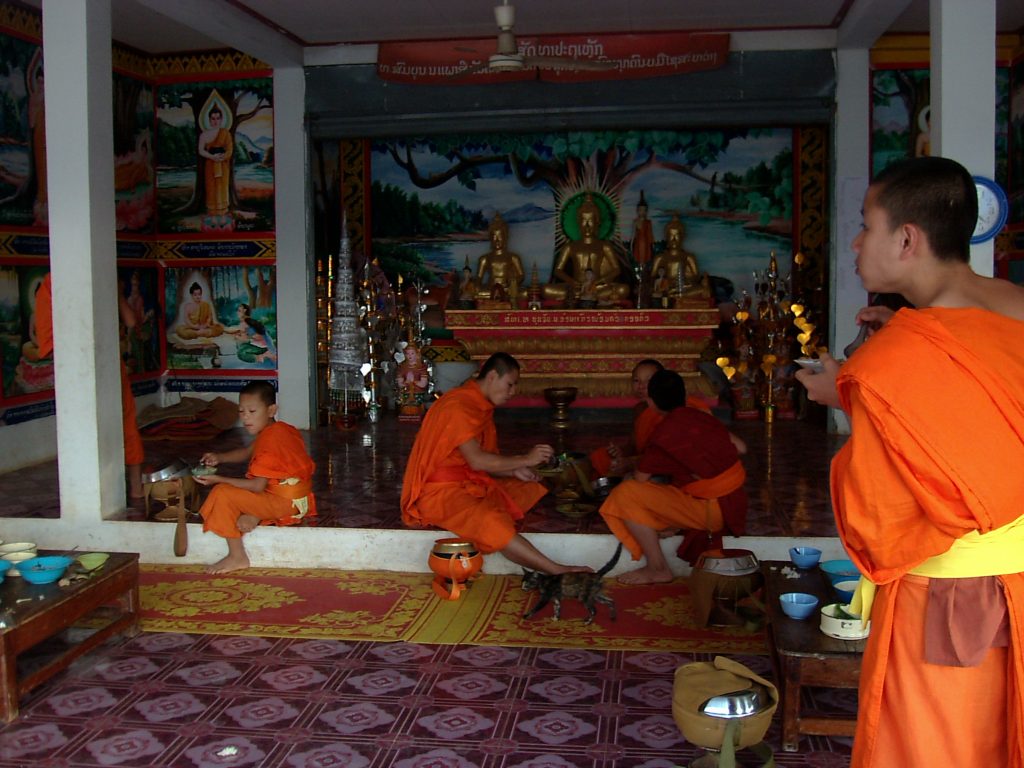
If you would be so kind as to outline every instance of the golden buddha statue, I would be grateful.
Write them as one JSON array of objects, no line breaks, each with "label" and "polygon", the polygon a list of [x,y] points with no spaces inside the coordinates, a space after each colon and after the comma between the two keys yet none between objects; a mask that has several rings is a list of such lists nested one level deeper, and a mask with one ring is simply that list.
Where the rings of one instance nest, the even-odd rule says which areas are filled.
[{"label": "golden buddha statue", "polygon": [[597,237],[601,221],[599,208],[589,193],[576,212],[580,235],[578,240],[570,240],[562,249],[556,262],[553,275],[554,281],[543,286],[543,294],[545,298],[565,301],[579,297],[581,287],[589,268],[597,280],[592,289],[597,301],[603,303],[610,303],[628,298],[630,293],[629,285],[619,281],[621,270],[620,262],[611,243]]},{"label": "golden buddha statue", "polygon": [[708,278],[700,273],[695,255],[682,247],[685,236],[685,226],[676,213],[665,227],[666,249],[655,257],[652,266],[652,273],[657,274],[660,268],[665,268],[669,286],[669,294],[673,297],[693,297],[710,298],[710,290]]},{"label": "golden buddha statue", "polygon": [[491,250],[481,256],[478,262],[477,273],[477,280],[480,286],[477,296],[482,299],[508,300],[515,308],[525,274],[520,255],[507,250],[508,226],[500,214],[496,213],[489,226]]}]

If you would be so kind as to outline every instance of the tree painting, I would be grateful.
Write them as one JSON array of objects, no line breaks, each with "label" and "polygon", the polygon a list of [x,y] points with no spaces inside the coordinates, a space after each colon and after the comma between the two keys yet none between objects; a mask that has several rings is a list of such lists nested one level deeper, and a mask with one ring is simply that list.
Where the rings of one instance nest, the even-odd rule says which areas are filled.
[{"label": "tree painting", "polygon": [[[623,130],[405,137],[375,141],[371,151],[373,252],[393,280],[396,272],[412,279],[442,280],[442,274],[471,264],[484,250],[488,222],[499,212],[510,227],[510,249],[520,253],[528,273],[536,265],[540,281],[548,280],[555,255],[567,241],[578,238],[573,211],[584,193],[592,195],[601,210],[600,230],[611,243],[626,274],[634,273],[625,239],[633,229],[626,215],[645,184],[657,182],[653,213],[660,227],[677,211],[723,220],[780,238],[780,247],[788,247],[792,206],[792,132],[772,129],[723,128],[702,130]],[[753,149],[762,139],[772,144],[768,150]],[[742,149],[728,157],[738,141]]]},{"label": "tree painting", "polygon": [[160,232],[181,232],[196,231],[214,233],[269,231],[273,229],[273,173],[272,78],[251,78],[239,80],[161,85],[157,89],[158,119],[158,160],[160,180],[158,198]]}]

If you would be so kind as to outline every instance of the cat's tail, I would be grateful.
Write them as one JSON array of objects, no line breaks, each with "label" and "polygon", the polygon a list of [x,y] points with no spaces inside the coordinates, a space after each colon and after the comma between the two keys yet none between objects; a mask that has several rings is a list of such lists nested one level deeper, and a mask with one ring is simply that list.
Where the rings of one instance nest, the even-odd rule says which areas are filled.
[{"label": "cat's tail", "polygon": [[597,576],[603,576],[612,570],[619,560],[623,547],[621,542],[619,542],[615,552],[611,559],[600,569],[596,573]]}]

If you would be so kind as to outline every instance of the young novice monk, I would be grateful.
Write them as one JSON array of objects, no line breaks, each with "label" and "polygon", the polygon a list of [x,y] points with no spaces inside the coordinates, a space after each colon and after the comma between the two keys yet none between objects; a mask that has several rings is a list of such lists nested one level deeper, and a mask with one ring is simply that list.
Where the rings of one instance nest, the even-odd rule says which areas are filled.
[{"label": "young novice monk", "polygon": [[[620,577],[621,582],[636,584],[669,582],[673,575],[661,550],[659,539],[683,529],[694,532],[692,547],[688,546],[684,553],[692,561],[702,551],[713,547],[724,530],[737,536],[745,531],[747,499],[743,486],[745,475],[736,442],[722,423],[710,413],[686,406],[685,383],[679,373],[664,370],[654,373],[648,384],[648,405],[663,415],[637,462],[637,470],[613,490],[599,511],[609,528],[636,560],[645,557],[645,565]],[[651,482],[653,475],[666,475],[672,479],[666,484]]]},{"label": "young novice monk", "polygon": [[239,415],[245,430],[256,438],[250,445],[222,453],[208,452],[200,459],[205,466],[215,467],[222,463],[250,460],[245,478],[228,477],[217,474],[195,477],[197,483],[214,486],[199,512],[204,520],[204,531],[211,531],[227,540],[228,555],[207,568],[208,573],[223,573],[248,567],[250,563],[241,537],[262,524],[290,525],[316,513],[311,481],[315,465],[307,453],[301,434],[291,425],[273,420],[277,411],[275,387],[267,381],[254,381],[243,387],[239,399]]},{"label": "young novice monk", "polygon": [[[824,373],[798,372],[811,400],[842,408],[851,420],[851,436],[831,464],[831,492],[841,543],[877,592],[859,607],[872,623],[861,669],[857,723],[851,766],[1024,766],[1024,471],[1024,288],[972,271],[969,242],[977,222],[978,203],[974,180],[966,169],[948,158],[922,157],[888,167],[873,180],[863,200],[863,228],[852,243],[858,274],[867,292],[901,294],[917,309],[864,308],[857,322],[880,328],[841,365],[824,354]],[[864,583],[855,603],[872,587]]]}]

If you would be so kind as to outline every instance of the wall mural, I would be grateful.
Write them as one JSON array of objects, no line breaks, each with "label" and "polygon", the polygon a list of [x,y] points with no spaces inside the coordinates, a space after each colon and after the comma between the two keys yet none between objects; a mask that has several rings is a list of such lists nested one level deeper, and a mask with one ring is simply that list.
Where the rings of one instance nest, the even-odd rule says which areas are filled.
[{"label": "wall mural", "polygon": [[159,232],[164,234],[195,233],[268,232],[274,229],[273,139],[272,78],[263,77],[239,80],[161,84],[157,89],[157,131]]},{"label": "wall mural", "polygon": [[5,404],[38,400],[42,395],[51,396],[54,384],[54,362],[52,356],[41,357],[37,343],[35,320],[36,294],[48,271],[47,265],[32,264],[0,265],[0,351],[2,355],[2,399]]},{"label": "wall mural", "polygon": [[151,234],[155,231],[155,203],[153,137],[154,111],[152,86],[138,79],[116,72],[113,77],[115,181],[115,207],[117,232]]},{"label": "wall mural", "polygon": [[609,241],[621,261],[624,275],[633,275],[631,244],[637,205],[643,192],[653,227],[654,253],[664,248],[666,224],[678,213],[685,225],[685,249],[695,254],[701,270],[723,279],[719,287],[752,290],[754,271],[763,270],[773,249],[786,264],[792,251],[793,131],[788,129],[724,129],[708,131],[621,131],[428,137],[374,141],[371,152],[373,252],[388,274],[435,281],[443,274],[461,270],[468,263],[474,272],[479,258],[488,251],[488,225],[498,213],[508,225],[508,248],[521,256],[528,284],[534,266],[542,283],[550,279],[558,252],[578,236],[573,213],[589,192],[600,211],[600,237]]},{"label": "wall mural", "polygon": [[42,50],[39,45],[8,35],[0,35],[0,225],[45,228],[48,218],[46,171],[44,76]]},{"label": "wall mural", "polygon": [[118,290],[134,314],[135,326],[130,329],[120,323],[120,350],[128,371],[133,379],[138,379],[140,374],[159,374],[164,368],[162,359],[161,326],[162,314],[159,299],[159,271],[155,264],[144,262],[118,264]]},{"label": "wall mural", "polygon": [[273,265],[257,261],[213,264],[205,262],[176,262],[166,268],[164,284],[167,368],[173,371],[214,373],[239,369],[273,371],[277,368],[277,329],[276,272]]}]

